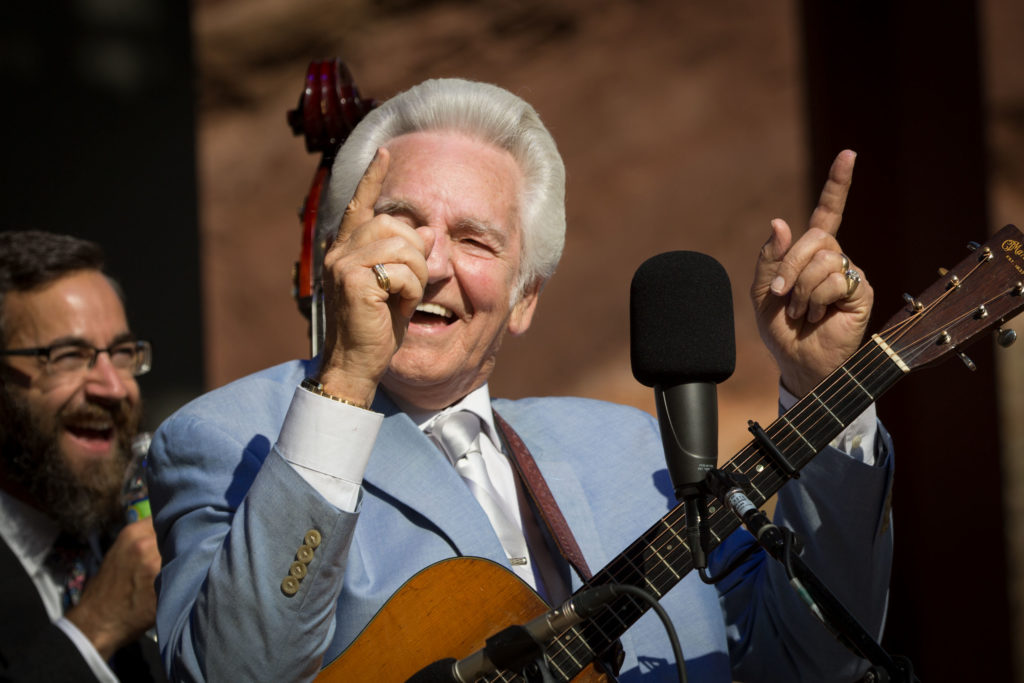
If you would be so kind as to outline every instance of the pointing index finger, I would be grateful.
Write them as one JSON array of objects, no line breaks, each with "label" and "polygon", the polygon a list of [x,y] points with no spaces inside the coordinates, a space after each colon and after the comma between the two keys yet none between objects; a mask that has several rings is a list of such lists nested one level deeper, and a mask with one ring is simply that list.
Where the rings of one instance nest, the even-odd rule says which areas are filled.
[{"label": "pointing index finger", "polygon": [[374,215],[374,207],[380,195],[389,165],[390,156],[386,148],[380,147],[376,152],[355,190],[354,194],[347,206],[338,230],[338,242],[343,242],[355,228],[373,219]]},{"label": "pointing index finger", "polygon": [[853,170],[857,154],[851,150],[842,150],[833,162],[830,168],[827,180],[819,197],[818,204],[811,216],[808,228],[819,228],[834,236],[838,231],[841,222],[846,201],[852,181]]}]

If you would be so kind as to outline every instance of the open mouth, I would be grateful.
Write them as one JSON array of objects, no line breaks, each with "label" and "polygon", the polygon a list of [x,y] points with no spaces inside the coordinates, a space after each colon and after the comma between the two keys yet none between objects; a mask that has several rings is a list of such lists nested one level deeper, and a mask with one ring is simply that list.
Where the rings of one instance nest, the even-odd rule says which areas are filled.
[{"label": "open mouth", "polygon": [[438,326],[451,324],[455,322],[456,318],[453,312],[445,307],[435,303],[422,303],[417,306],[411,322],[422,325],[433,325]]},{"label": "open mouth", "polygon": [[71,436],[78,441],[94,448],[106,448],[114,438],[115,432],[113,425],[109,424],[89,423],[91,424],[68,424],[64,426],[66,432]]}]

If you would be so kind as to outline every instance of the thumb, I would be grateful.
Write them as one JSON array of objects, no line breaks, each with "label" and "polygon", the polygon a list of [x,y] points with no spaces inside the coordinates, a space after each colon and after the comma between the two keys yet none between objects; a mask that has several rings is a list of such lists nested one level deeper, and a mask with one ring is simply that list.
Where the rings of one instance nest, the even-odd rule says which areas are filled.
[{"label": "thumb", "polygon": [[783,295],[792,283],[788,283],[779,273],[779,266],[792,244],[792,230],[783,219],[776,218],[770,222],[771,234],[768,240],[761,247],[757,261],[753,289],[755,293],[765,296],[769,290],[776,295]]}]

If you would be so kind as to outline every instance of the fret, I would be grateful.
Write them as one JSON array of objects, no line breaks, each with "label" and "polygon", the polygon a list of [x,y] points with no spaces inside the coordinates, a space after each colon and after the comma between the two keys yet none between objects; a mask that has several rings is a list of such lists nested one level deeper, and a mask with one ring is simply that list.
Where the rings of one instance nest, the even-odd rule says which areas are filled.
[{"label": "fret", "polygon": [[[571,649],[567,648],[564,650],[567,655],[577,667],[582,668],[586,664],[581,664],[580,660],[573,656]],[[595,654],[586,641],[581,638],[577,638],[575,642],[581,643],[583,647],[585,647],[587,655],[591,657]]]},{"label": "fret", "polygon": [[652,549],[652,553],[656,556],[661,564],[668,569],[676,580],[682,579],[681,577],[664,558],[661,554],[657,549]]},{"label": "fret", "polygon": [[860,383],[844,366],[842,369],[845,374],[847,374],[854,383],[855,383],[873,402],[874,398],[868,390],[863,387]]},{"label": "fret", "polygon": [[845,428],[846,424],[838,417],[836,416],[825,402],[821,400],[816,393],[812,391],[809,396],[814,398],[831,417],[838,423]]},{"label": "fret", "polygon": [[[549,669],[554,674],[558,675],[567,680],[571,677],[558,663],[548,658]],[[573,660],[575,665],[581,670],[585,667],[585,664],[581,665],[577,660]]]},{"label": "fret", "polygon": [[815,445],[809,441],[807,439],[800,430],[795,427],[784,414],[780,419],[784,421],[787,426],[813,451],[815,450]]},{"label": "fret", "polygon": [[768,500],[771,495],[767,495],[761,491],[752,479],[750,486],[756,493],[759,500],[756,504],[759,506]]}]

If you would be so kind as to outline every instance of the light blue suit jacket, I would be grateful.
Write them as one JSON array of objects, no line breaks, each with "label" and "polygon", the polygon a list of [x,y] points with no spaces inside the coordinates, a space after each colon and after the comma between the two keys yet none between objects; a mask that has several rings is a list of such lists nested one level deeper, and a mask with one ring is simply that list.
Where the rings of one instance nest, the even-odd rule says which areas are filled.
[{"label": "light blue suit jacket", "polygon": [[[168,419],[155,434],[149,461],[151,502],[164,565],[158,580],[158,629],[165,663],[173,680],[248,681],[308,680],[346,648],[393,593],[422,568],[453,556],[480,556],[504,564],[505,555],[482,509],[444,456],[381,392],[373,407],[386,415],[363,481],[363,496],[358,513],[342,512],[320,497],[273,448],[296,386],[315,369],[309,361],[295,361],[259,372],[197,399]],[[547,398],[494,402],[495,408],[524,439],[549,485],[592,570],[596,572],[663,516],[674,502],[656,421],[642,411],[592,400]],[[839,646],[795,595],[779,565],[759,552],[718,587],[708,587],[691,572],[661,600],[678,630],[690,681],[725,683],[734,680],[791,681],[855,680],[864,666]],[[867,466],[828,448],[781,491],[775,519],[793,528],[808,546],[803,557],[873,634],[879,634],[884,619],[891,553],[887,500],[892,464],[888,437],[881,432],[880,466]],[[626,632],[621,680],[675,680],[674,658],[661,621],[649,613]],[[296,594],[288,597],[280,586],[308,529],[320,530],[322,540]],[[733,534],[710,558],[714,573],[754,541],[742,530]],[[572,575],[573,591],[582,584]]]}]

